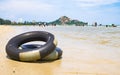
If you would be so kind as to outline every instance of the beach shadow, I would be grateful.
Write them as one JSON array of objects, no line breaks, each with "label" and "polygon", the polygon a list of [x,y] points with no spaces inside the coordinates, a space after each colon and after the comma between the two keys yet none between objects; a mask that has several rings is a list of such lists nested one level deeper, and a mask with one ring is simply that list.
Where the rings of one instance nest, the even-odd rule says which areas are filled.
[{"label": "beach shadow", "polygon": [[6,57],[7,59],[19,62],[26,63],[41,63],[39,64],[46,63],[50,63],[54,62],[58,60],[61,60],[62,58],[61,56],[60,58],[53,60],[43,60],[31,61],[23,61],[11,59],[8,55]]},{"label": "beach shadow", "polygon": [[[9,59],[16,61],[28,63],[50,63],[55,61],[58,60],[62,59],[62,55],[63,51],[62,52],[61,48],[56,47],[55,49],[55,53],[56,52],[60,53],[58,54],[58,58],[56,59],[49,60],[43,59],[45,58],[35,61],[23,61],[11,59],[8,55],[6,57]],[[38,44],[26,44],[28,45],[23,45],[22,44],[21,49],[31,49],[40,48],[42,46]],[[53,53],[53,52],[52,51],[52,53]],[[48,54],[48,56],[49,56],[49,55]]]}]

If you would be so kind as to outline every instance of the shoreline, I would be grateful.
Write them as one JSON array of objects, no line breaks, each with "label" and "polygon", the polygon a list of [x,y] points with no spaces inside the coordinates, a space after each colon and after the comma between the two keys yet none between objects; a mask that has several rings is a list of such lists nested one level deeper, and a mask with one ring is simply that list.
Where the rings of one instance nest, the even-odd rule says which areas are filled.
[{"label": "shoreline", "polygon": [[[98,26],[100,25],[96,26],[92,25],[82,26],[70,25],[64,24],[66,25],[55,25],[56,26],[70,26],[83,27],[115,27],[111,25],[105,26],[107,25]],[[0,25],[1,26],[35,26],[46,27],[49,26],[47,27],[52,26],[54,27],[54,25],[47,25],[43,26],[45,25]],[[120,25],[116,25],[115,28],[116,27],[120,27]]]},{"label": "shoreline", "polygon": [[[65,26],[50,26],[46,27],[32,26],[0,26],[0,38],[2,39],[0,42],[0,58],[1,56],[0,65],[0,71],[2,75],[19,75],[23,74],[28,75],[26,74],[33,75],[120,75],[119,69],[120,67],[120,58],[119,60],[120,54],[120,50],[119,52],[120,46],[120,42],[119,44],[120,38],[120,28],[118,27],[112,28],[114,27],[105,28],[107,27],[89,27]],[[5,47],[8,41],[13,37],[19,34],[30,31],[42,31],[40,30],[50,32],[54,34],[58,40],[58,47],[60,47],[63,51],[63,55],[61,59],[50,62],[39,62],[41,61],[35,62],[21,62],[12,60],[8,58],[7,59],[7,55],[5,51]]]}]

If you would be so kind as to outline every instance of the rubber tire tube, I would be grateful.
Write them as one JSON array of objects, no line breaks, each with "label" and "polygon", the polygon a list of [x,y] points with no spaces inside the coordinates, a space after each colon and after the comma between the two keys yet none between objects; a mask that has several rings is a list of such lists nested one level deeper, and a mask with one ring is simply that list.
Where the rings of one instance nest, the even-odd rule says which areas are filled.
[{"label": "rubber tire tube", "polygon": [[[31,32],[27,32],[16,36],[9,40],[6,46],[6,52],[7,54],[11,59],[23,61],[36,61],[41,59],[45,57],[51,53],[52,52],[53,52],[57,45],[57,42],[53,34],[49,33],[50,32],[40,31],[33,31]],[[22,49],[22,50],[18,48],[23,44],[28,42],[32,42],[30,41],[42,41],[46,42],[45,44],[40,47],[33,49]]]},{"label": "rubber tire tube", "polygon": [[[56,47],[54,51],[42,59],[41,60],[50,61],[57,60],[55,59],[60,59],[62,57],[62,53],[63,53],[61,49],[57,47]],[[42,46],[43,45],[35,44],[25,44],[27,45],[23,45],[22,44],[21,49],[32,49],[37,48]]]}]

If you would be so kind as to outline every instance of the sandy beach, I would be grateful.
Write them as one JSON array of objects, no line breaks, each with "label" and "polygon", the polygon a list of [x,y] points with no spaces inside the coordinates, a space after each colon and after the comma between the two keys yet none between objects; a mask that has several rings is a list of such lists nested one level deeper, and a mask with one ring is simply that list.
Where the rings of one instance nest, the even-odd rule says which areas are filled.
[{"label": "sandy beach", "polygon": [[[81,27],[71,26],[73,27],[67,26],[58,26],[54,27],[50,26],[46,27],[32,26],[7,26],[1,25],[0,28],[0,74],[3,75],[47,75],[120,75],[120,27],[114,27],[116,28],[110,27],[112,28],[100,27]],[[40,61],[36,62],[21,62],[9,59],[5,51],[5,47],[8,41],[13,37],[19,34],[30,31],[47,31],[53,33],[56,37],[58,41],[58,47],[62,49],[63,51],[62,59],[49,62],[44,62]]]}]

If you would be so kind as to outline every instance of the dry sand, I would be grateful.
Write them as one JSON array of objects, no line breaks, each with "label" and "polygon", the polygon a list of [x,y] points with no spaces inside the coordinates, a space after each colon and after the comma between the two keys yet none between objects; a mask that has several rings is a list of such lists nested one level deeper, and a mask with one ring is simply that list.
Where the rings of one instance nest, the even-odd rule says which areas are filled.
[{"label": "dry sand", "polygon": [[[120,47],[118,46],[114,47],[110,47],[109,44],[109,39],[106,40],[104,39],[99,40],[92,43],[86,40],[88,39],[86,36],[81,36],[80,38],[72,36],[73,35],[66,34],[63,32],[59,32],[48,30],[46,29],[48,28],[40,28],[41,30],[45,30],[49,31],[53,33],[57,36],[59,44],[58,45],[63,51],[63,57],[62,59],[50,62],[40,62],[42,61],[35,62],[29,63],[31,62],[22,62],[16,61],[9,59],[6,57],[7,55],[5,51],[5,47],[7,43],[12,37],[21,33],[25,32],[26,31],[22,31],[20,27],[8,26],[0,26],[0,75],[120,75],[120,50],[119,52]],[[104,45],[108,45],[109,46],[104,46]],[[95,44],[97,45],[93,45],[93,43]],[[89,39],[91,40],[93,40],[94,39]],[[26,30],[28,28],[27,26]],[[36,28],[38,28],[37,26]],[[64,38],[66,39],[63,39]],[[85,43],[86,42],[88,43]]]}]

